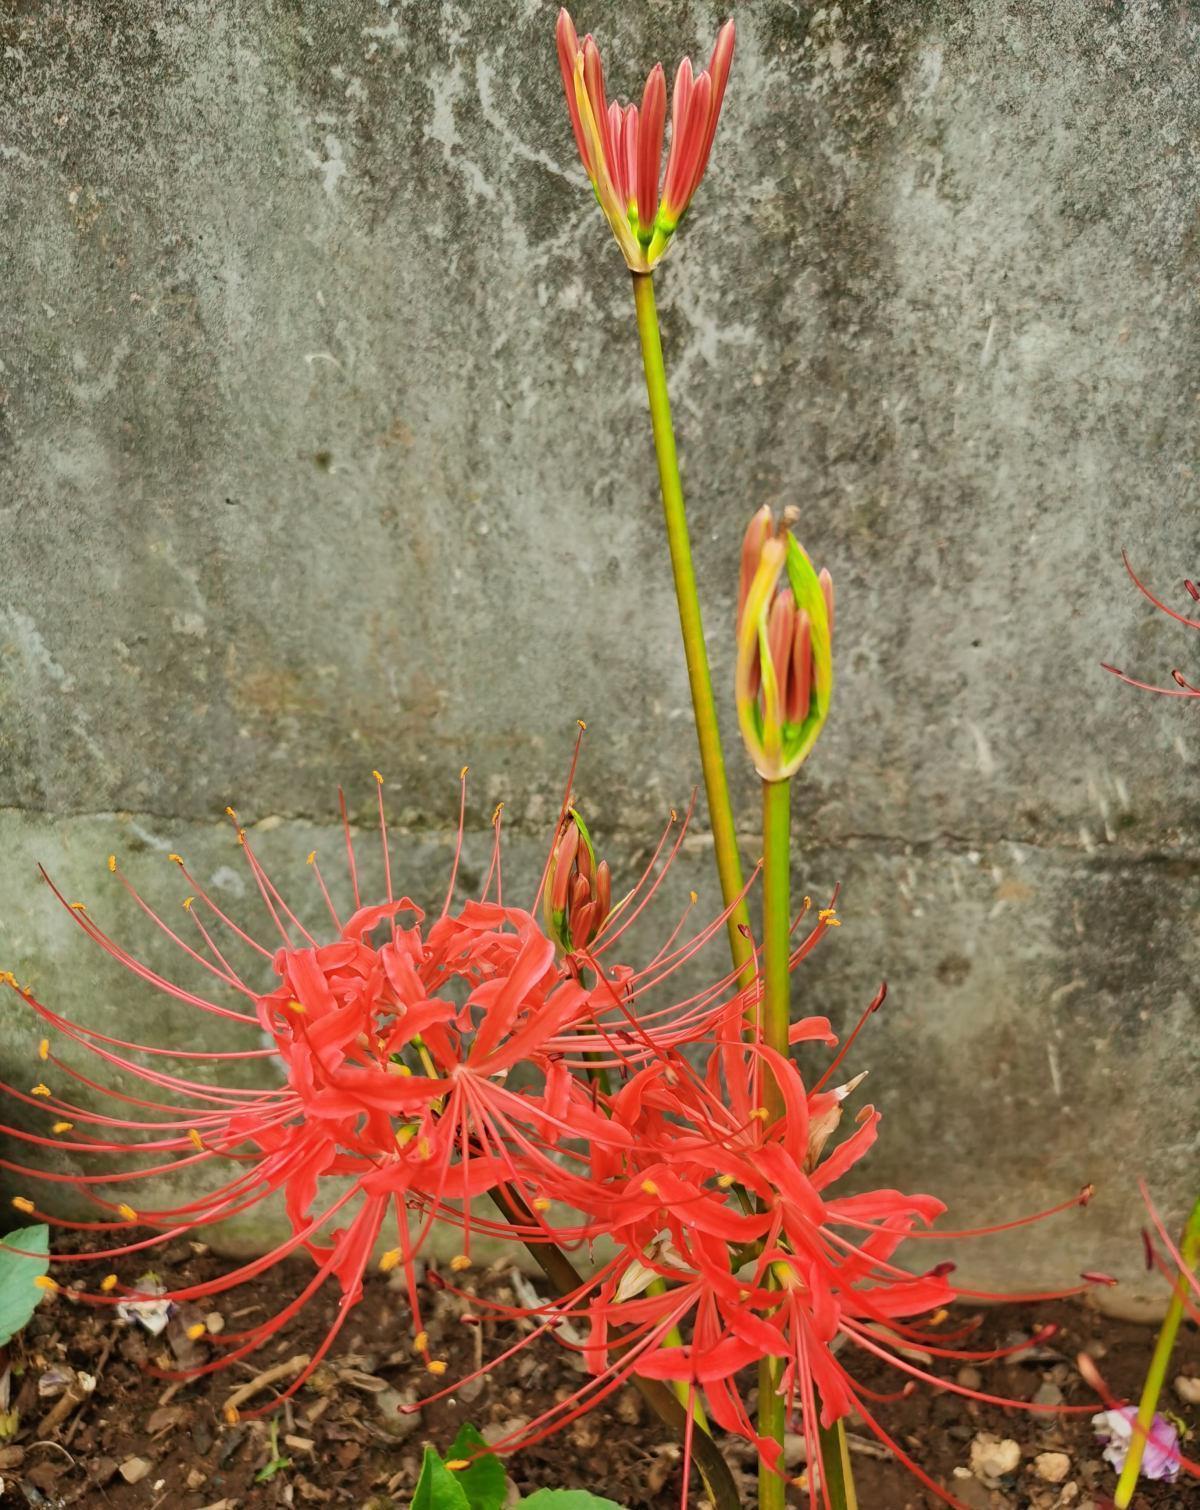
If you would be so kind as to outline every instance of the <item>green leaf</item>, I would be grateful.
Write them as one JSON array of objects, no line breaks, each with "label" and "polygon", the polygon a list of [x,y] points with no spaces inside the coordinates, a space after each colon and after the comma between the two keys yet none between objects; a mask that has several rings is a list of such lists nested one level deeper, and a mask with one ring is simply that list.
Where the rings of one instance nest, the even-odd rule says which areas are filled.
[{"label": "green leaf", "polygon": [[422,1469],[410,1510],[470,1510],[470,1502],[455,1476],[446,1469],[441,1459],[432,1447],[426,1446]]},{"label": "green leaf", "polygon": [[471,1510],[501,1510],[507,1496],[507,1482],[505,1468],[495,1454],[491,1453],[485,1440],[472,1424],[464,1421],[444,1461],[471,1459],[471,1467],[453,1472],[453,1478],[465,1494]]},{"label": "green leaf", "polygon": [[617,1502],[580,1490],[542,1489],[520,1501],[518,1505],[526,1510],[625,1510]]},{"label": "green leaf", "polygon": [[[34,1283],[38,1277],[46,1274],[48,1269],[48,1227],[40,1224],[8,1233],[0,1243],[0,1345],[5,1344],[27,1324],[44,1292]],[[12,1249],[26,1250],[39,1256],[31,1257]]]}]

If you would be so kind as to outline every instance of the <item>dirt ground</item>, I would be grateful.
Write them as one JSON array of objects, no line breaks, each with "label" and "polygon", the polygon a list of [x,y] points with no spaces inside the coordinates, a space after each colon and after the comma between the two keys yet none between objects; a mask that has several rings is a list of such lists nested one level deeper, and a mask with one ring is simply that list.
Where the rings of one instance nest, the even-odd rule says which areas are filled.
[{"label": "dirt ground", "polygon": [[[246,1414],[284,1386],[292,1360],[315,1349],[336,1313],[337,1295],[330,1289],[305,1306],[296,1323],[253,1359],[185,1384],[169,1383],[157,1371],[215,1356],[207,1342],[186,1335],[199,1319],[232,1332],[272,1313],[312,1275],[308,1260],[296,1260],[172,1320],[159,1337],[114,1314],[51,1296],[10,1350],[18,1431],[0,1444],[3,1505],[113,1510],[241,1510],[285,1506],[400,1510],[409,1504],[425,1440],[446,1450],[461,1419],[470,1419],[490,1438],[534,1416],[582,1382],[577,1358],[545,1336],[453,1398],[405,1415],[398,1408],[437,1387],[413,1353],[407,1303],[393,1276],[375,1276],[320,1371],[276,1415],[274,1449],[268,1422],[224,1417],[232,1392],[282,1365],[279,1384],[265,1386],[242,1406]],[[1088,1415],[1035,1416],[924,1388],[878,1408],[881,1421],[933,1478],[977,1510],[1100,1510],[1115,1481],[1092,1437]],[[1091,1398],[1074,1365],[1082,1348],[1096,1356],[1113,1391],[1135,1398],[1154,1338],[1150,1329],[1106,1319],[1074,1301],[987,1310],[971,1347],[1007,1344],[1057,1322],[1060,1334],[1024,1355],[960,1374],[960,1382],[995,1394],[1048,1403],[1087,1403]],[[629,1387],[563,1433],[509,1460],[510,1477],[524,1493],[538,1487],[587,1487],[635,1510],[679,1505],[679,1450]],[[512,1343],[513,1323],[462,1324],[463,1301],[429,1286],[427,1323],[432,1352],[448,1361],[448,1381]],[[853,1423],[851,1440],[861,1510],[922,1510],[938,1502]],[[170,1289],[210,1277],[229,1266],[196,1245],[179,1241],[156,1258],[155,1270]],[[1020,1464],[989,1484],[970,1472],[972,1449],[984,1432],[1019,1445]],[[1200,1504],[1194,1480],[1146,1486],[1134,1502],[1138,1510],[1179,1510]],[[512,1272],[492,1271],[461,1276],[475,1292],[512,1301]],[[1188,1324],[1171,1374],[1200,1378],[1200,1337]],[[865,1355],[854,1368],[862,1383],[886,1393],[903,1381]],[[729,1446],[748,1510],[756,1502],[752,1456]],[[1193,1432],[1200,1415],[1172,1390],[1167,1404]],[[72,1278],[98,1286],[104,1268],[82,1263]],[[697,1484],[689,1503],[705,1502]]]}]

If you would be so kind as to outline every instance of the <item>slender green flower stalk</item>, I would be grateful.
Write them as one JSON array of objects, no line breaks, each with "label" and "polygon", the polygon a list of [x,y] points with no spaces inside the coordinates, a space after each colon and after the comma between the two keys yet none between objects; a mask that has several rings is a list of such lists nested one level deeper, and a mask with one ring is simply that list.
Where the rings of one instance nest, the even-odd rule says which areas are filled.
[{"label": "slender green flower stalk", "polygon": [[753,947],[749,937],[749,913],[743,896],[744,887],[692,556],[670,407],[653,284],[649,274],[633,274],[633,286],[668,541],[719,878],[725,906],[733,908],[727,923],[732,958],[746,986],[753,980]]},{"label": "slender green flower stalk", "polygon": [[[1179,1329],[1188,1305],[1188,1281],[1184,1272],[1175,1274],[1172,1298],[1160,1331],[1147,1373],[1127,1454],[1118,1482],[1114,1500],[1117,1510],[1127,1510],[1134,1494],[1147,1444],[1154,1424],[1156,1410]],[[1200,1199],[1191,1211],[1179,1245],[1182,1269],[1194,1274],[1200,1265]]]}]

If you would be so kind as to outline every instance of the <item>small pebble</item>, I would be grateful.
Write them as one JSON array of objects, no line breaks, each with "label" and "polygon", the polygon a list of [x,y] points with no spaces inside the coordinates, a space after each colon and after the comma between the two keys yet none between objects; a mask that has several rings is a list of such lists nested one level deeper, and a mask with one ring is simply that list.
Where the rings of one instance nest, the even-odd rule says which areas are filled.
[{"label": "small pebble", "polygon": [[982,1375],[978,1369],[968,1364],[958,1369],[956,1376],[956,1381],[962,1388],[977,1390],[981,1388],[983,1381]]},{"label": "small pebble", "polygon": [[1020,1464],[1021,1454],[1019,1443],[1012,1439],[1001,1439],[990,1433],[980,1432],[972,1442],[970,1450],[970,1469],[976,1478],[987,1484],[1014,1472]]},{"label": "small pebble", "polygon": [[1062,1404],[1064,1399],[1063,1393],[1057,1384],[1048,1381],[1040,1385],[1033,1397],[1033,1402],[1039,1405],[1054,1406]]},{"label": "small pebble", "polygon": [[127,1459],[119,1465],[119,1473],[126,1482],[132,1485],[138,1483],[148,1475],[153,1468],[153,1464],[145,1458],[135,1456]]},{"label": "small pebble", "polygon": [[1068,1455],[1062,1452],[1048,1451],[1038,1454],[1034,1460],[1034,1470],[1039,1477],[1046,1482],[1054,1484],[1062,1483],[1070,1472],[1071,1461]]},{"label": "small pebble", "polygon": [[1174,1380],[1175,1392],[1184,1403],[1191,1405],[1200,1405],[1200,1377],[1192,1377],[1181,1375]]}]

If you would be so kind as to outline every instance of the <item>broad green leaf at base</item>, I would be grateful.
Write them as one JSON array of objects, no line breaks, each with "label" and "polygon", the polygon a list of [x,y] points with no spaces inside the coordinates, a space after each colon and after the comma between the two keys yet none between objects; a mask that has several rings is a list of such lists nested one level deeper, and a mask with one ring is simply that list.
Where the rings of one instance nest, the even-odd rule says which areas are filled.
[{"label": "broad green leaf at base", "polygon": [[470,1503],[456,1476],[447,1469],[434,1449],[426,1445],[421,1473],[411,1505],[411,1510],[470,1510]]},{"label": "broad green leaf at base", "polygon": [[[5,1344],[27,1324],[44,1292],[34,1281],[48,1271],[48,1227],[41,1224],[9,1232],[0,1242],[0,1345]],[[27,1250],[23,1254],[12,1249]]]}]

